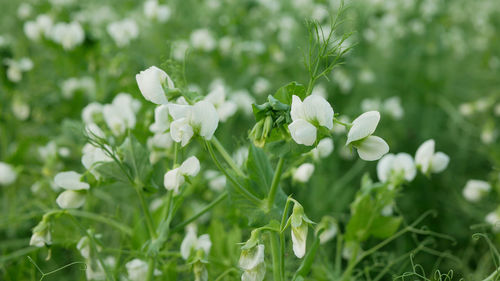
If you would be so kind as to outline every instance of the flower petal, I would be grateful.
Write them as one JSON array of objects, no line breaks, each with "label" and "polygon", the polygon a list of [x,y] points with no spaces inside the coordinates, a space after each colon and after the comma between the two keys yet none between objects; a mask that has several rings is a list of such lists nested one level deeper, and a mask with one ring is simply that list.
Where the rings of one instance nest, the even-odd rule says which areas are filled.
[{"label": "flower petal", "polygon": [[389,147],[387,143],[382,138],[375,136],[369,136],[356,146],[360,158],[366,161],[374,161],[379,159],[385,154],[389,151]]},{"label": "flower petal", "polygon": [[434,154],[431,160],[431,171],[434,173],[439,173],[445,170],[449,162],[449,156],[442,152],[438,152]]},{"label": "flower petal", "polygon": [[333,129],[333,120],[334,112],[331,106],[326,99],[320,96],[315,95],[311,95],[304,99],[302,106],[306,121],[317,121],[319,125],[326,127],[329,129]]},{"label": "flower petal", "polygon": [[313,145],[316,139],[317,131],[316,127],[308,122],[302,119],[297,119],[291,123],[288,127],[292,138],[296,143],[305,145],[309,146]]},{"label": "flower petal", "polygon": [[380,118],[380,113],[377,111],[370,111],[362,114],[358,117],[352,122],[353,126],[350,129],[348,133],[348,137],[346,145],[350,144],[350,143],[367,137],[374,133],[379,122]]}]

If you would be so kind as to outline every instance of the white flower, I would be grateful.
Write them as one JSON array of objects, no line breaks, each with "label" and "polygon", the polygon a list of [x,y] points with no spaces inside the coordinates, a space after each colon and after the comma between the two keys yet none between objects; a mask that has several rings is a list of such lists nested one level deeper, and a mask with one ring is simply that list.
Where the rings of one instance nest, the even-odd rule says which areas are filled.
[{"label": "white flower", "polygon": [[481,198],[481,197],[487,193],[491,190],[491,186],[488,182],[480,180],[470,179],[472,180],[468,180],[463,190],[463,196],[469,201],[474,202],[478,202]]},{"label": "white flower", "polygon": [[237,105],[231,101],[226,101],[226,90],[224,85],[219,84],[214,87],[204,99],[204,100],[209,102],[213,104],[217,111],[219,118],[220,122],[225,122],[228,118],[235,114],[237,109]]},{"label": "white flower", "polygon": [[135,113],[139,110],[140,106],[140,102],[134,99],[128,94],[124,93],[121,93],[116,96],[111,104],[107,104],[103,106],[103,116],[106,123],[113,133],[113,134],[118,136],[123,134],[127,128],[131,129],[135,127],[136,122],[136,118]]},{"label": "white flower", "polygon": [[82,119],[86,124],[95,123],[96,121],[96,116],[98,115],[102,115],[103,107],[100,103],[94,102],[92,102],[85,107],[82,112]]},{"label": "white flower", "polygon": [[32,13],[33,11],[33,7],[28,3],[21,3],[18,8],[17,10],[17,14],[20,19],[25,19],[29,17]]},{"label": "white flower", "polygon": [[89,236],[83,236],[79,241],[77,244],[76,248],[80,251],[80,253],[84,258],[89,259],[90,257],[91,248],[90,245],[90,241],[88,237]]},{"label": "white flower", "polygon": [[447,166],[449,162],[449,158],[444,152],[439,152],[435,153],[435,143],[433,139],[431,139],[426,141],[417,149],[415,157],[415,162],[418,168],[425,174],[435,173],[439,173],[443,171]]},{"label": "white flower", "polygon": [[215,191],[221,191],[225,188],[226,184],[226,179],[225,175],[222,174],[217,171],[213,170],[206,170],[204,174],[204,178],[208,180],[208,184],[211,189]]},{"label": "white flower", "polygon": [[101,163],[113,161],[113,159],[106,154],[102,149],[94,146],[89,143],[86,143],[82,150],[82,156],[81,161],[84,167],[88,170],[98,179],[101,177],[95,169],[96,166]]},{"label": "white flower", "polygon": [[23,28],[26,35],[30,40],[37,41],[43,36],[49,36],[50,33],[53,25],[53,22],[51,18],[47,15],[42,14],[42,15],[37,16],[36,20],[34,21],[29,21],[24,24]]},{"label": "white flower", "polygon": [[264,256],[264,252],[265,246],[260,244],[248,249],[243,249],[239,261],[239,265],[244,271],[241,280],[244,281],[260,281],[264,280],[266,268],[265,267]]},{"label": "white flower", "polygon": [[309,146],[313,145],[316,140],[317,130],[317,126],[323,126],[331,130],[333,127],[333,116],[334,112],[330,104],[323,98],[319,96],[313,95],[306,97],[303,102],[295,94],[292,98],[291,113],[292,123],[288,126],[291,135],[295,142]]},{"label": "white flower", "polygon": [[84,30],[78,22],[64,23],[60,22],[62,23],[58,23],[51,29],[50,36],[53,41],[61,45],[66,50],[70,50],[79,45],[83,43],[85,36]]},{"label": "white flower", "polygon": [[311,222],[304,213],[303,207],[297,202],[294,205],[293,211],[290,217],[291,221],[291,232],[293,247],[294,254],[299,258],[301,258],[305,255],[308,230],[308,224]]},{"label": "white flower", "polygon": [[31,70],[33,67],[33,62],[28,58],[22,58],[18,60],[9,59],[5,59],[4,62],[8,67],[7,72],[7,78],[11,81],[16,83],[22,80],[22,73]]},{"label": "white flower", "polygon": [[372,136],[377,126],[380,119],[380,113],[376,111],[370,111],[362,114],[354,120],[348,133],[348,137],[346,145],[352,144],[351,145],[356,148],[361,159],[368,161],[372,161],[380,159],[385,154],[389,151],[389,147],[385,141],[381,138],[376,136]]},{"label": "white flower", "polygon": [[317,234],[319,230],[323,230],[319,236],[320,242],[320,244],[324,244],[329,241],[335,237],[338,231],[338,224],[336,220],[332,217],[328,216],[324,216],[318,225],[315,232]]},{"label": "white flower", "polygon": [[271,84],[267,79],[262,77],[258,77],[255,81],[253,85],[252,90],[255,94],[260,95],[262,95],[268,91],[270,90]]},{"label": "white flower", "polygon": [[154,133],[163,133],[167,130],[169,129],[170,125],[168,111],[168,106],[166,105],[160,105],[155,108],[155,120],[153,124],[149,127],[150,131]]},{"label": "white flower", "polygon": [[393,176],[397,179],[401,177],[407,181],[411,181],[415,178],[416,174],[416,167],[414,162],[412,156],[406,153],[399,153],[396,155],[392,154],[388,154],[382,157],[377,164],[377,176],[381,182],[388,182]]},{"label": "white flower", "polygon": [[60,208],[64,209],[73,208],[80,208],[85,202],[85,194],[86,193],[77,191],[71,190],[67,190],[63,192],[57,197],[56,202]]},{"label": "white flower", "polygon": [[82,175],[74,171],[68,171],[64,172],[61,172],[56,175],[54,179],[55,184],[58,186],[68,190],[87,190],[90,188],[89,184],[81,181],[81,179]]},{"label": "white flower", "polygon": [[107,32],[112,38],[115,42],[118,47],[123,47],[130,44],[130,41],[137,38],[139,34],[139,29],[135,21],[131,19],[124,19],[124,20],[113,22],[107,25]]},{"label": "white flower", "polygon": [[155,66],[152,66],[147,69],[142,71],[136,75],[136,80],[140,90],[145,99],[152,102],[156,104],[167,104],[167,99],[163,87],[167,87],[169,89],[174,89],[175,87],[173,82],[166,72],[160,69]]},{"label": "white flower", "polygon": [[309,180],[314,171],[315,168],[313,164],[308,163],[304,163],[297,168],[293,174],[293,180],[298,182],[305,183]]},{"label": "white flower", "polygon": [[387,99],[384,101],[383,106],[384,111],[390,114],[394,119],[399,120],[404,116],[404,110],[401,104],[401,102],[400,97],[396,96]]},{"label": "white flower", "polygon": [[156,0],[149,0],[144,3],[144,12],[147,18],[155,20],[157,20],[160,22],[167,22],[171,15],[171,11],[169,7],[165,5],[159,5],[158,1]]},{"label": "white flower", "polygon": [[493,229],[494,232],[496,233],[500,232],[500,216],[499,216],[497,211],[495,211],[487,214],[487,215],[485,218],[485,222],[486,222],[492,225]]},{"label": "white flower", "polygon": [[[127,270],[128,278],[132,281],[140,281],[144,280],[145,276],[147,276],[149,268],[148,264],[144,261],[139,259],[134,259],[125,264]],[[154,271],[154,275],[160,275],[161,273],[159,270],[155,269]]]},{"label": "white flower", "polygon": [[90,96],[94,95],[95,89],[95,84],[94,80],[90,77],[83,77],[79,78],[73,77],[62,82],[61,87],[63,95],[66,98],[72,98],[74,94],[78,91],[81,91],[85,93]]},{"label": "white flower", "polygon": [[13,183],[14,183],[17,178],[17,173],[13,167],[9,164],[4,162],[0,162],[0,185],[9,185]]},{"label": "white flower", "polygon": [[29,117],[30,113],[30,108],[29,104],[25,102],[20,99],[14,99],[12,103],[12,110],[16,118],[23,121],[25,120]]},{"label": "white flower", "polygon": [[43,247],[46,245],[50,245],[52,241],[50,232],[47,228],[46,230],[38,232],[34,232],[31,237],[29,245],[32,246],[39,247]]},{"label": "white flower", "polygon": [[190,176],[192,177],[197,175],[200,169],[200,162],[195,156],[191,156],[183,162],[181,166],[172,170],[168,171],[164,176],[164,187],[168,190],[174,190],[175,193],[178,193],[180,187],[185,181],[185,176]]},{"label": "white flower", "polygon": [[167,149],[170,148],[173,142],[169,132],[165,133],[157,133],[152,137],[148,139],[148,148],[152,150],[155,148],[163,149]]},{"label": "white flower", "polygon": [[319,142],[316,148],[312,149],[311,152],[313,156],[314,159],[326,158],[327,157],[331,154],[334,148],[334,144],[332,139],[330,138],[325,138],[320,141]]},{"label": "white flower", "polygon": [[316,95],[320,96],[325,99],[329,96],[328,95],[327,90],[323,84],[317,84],[312,90],[311,95]]},{"label": "white flower", "polygon": [[189,105],[169,104],[169,112],[174,120],[170,125],[170,131],[173,141],[180,142],[183,147],[188,143],[192,136],[196,133],[207,140],[211,139],[218,125],[219,119],[216,109],[212,104],[206,101],[200,101],[193,105]]},{"label": "white flower", "polygon": [[256,102],[254,97],[250,95],[250,93],[246,90],[238,90],[234,92],[233,92],[231,96],[231,101],[237,105],[238,109],[242,111],[247,115],[252,115],[253,112],[252,105]]},{"label": "white flower", "polygon": [[187,261],[191,254],[192,253],[201,250],[203,251],[205,255],[209,254],[212,243],[208,234],[204,234],[198,237],[197,237],[195,228],[187,227],[187,233],[181,244],[180,252],[183,259]]},{"label": "white flower", "polygon": [[192,44],[193,48],[198,49],[209,52],[216,48],[216,42],[210,31],[207,29],[197,29],[192,32],[190,36],[191,46]]}]

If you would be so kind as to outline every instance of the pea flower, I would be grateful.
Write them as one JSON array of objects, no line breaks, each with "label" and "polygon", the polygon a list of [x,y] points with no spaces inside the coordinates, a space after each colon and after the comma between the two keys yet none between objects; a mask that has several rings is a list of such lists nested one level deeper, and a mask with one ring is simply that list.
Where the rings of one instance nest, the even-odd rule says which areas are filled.
[{"label": "pea flower", "polygon": [[103,106],[103,116],[105,121],[107,125],[111,130],[114,135],[119,136],[123,134],[127,129],[131,129],[135,127],[136,123],[136,117],[135,115],[140,108],[140,102],[132,98],[129,94],[125,93],[119,93],[113,100],[111,104],[107,104]]},{"label": "pea flower", "polygon": [[175,87],[173,82],[167,73],[160,69],[155,66],[152,66],[147,69],[142,71],[136,75],[136,80],[139,88],[141,92],[145,99],[152,102],[156,104],[167,104],[167,98],[165,94],[164,87],[170,89],[174,89]]},{"label": "pea flower", "polygon": [[492,228],[495,233],[499,233],[500,231],[500,215],[498,214],[498,210],[495,210],[495,211],[488,213],[486,217],[485,218],[485,222],[490,223],[488,224],[492,225]]},{"label": "pea flower", "polygon": [[161,105],[155,108],[155,120],[153,124],[149,127],[150,131],[154,133],[163,133],[167,130],[169,129],[170,125],[168,113],[168,106],[166,105]]},{"label": "pea flower", "polygon": [[64,209],[71,208],[78,208],[82,206],[85,202],[85,194],[82,190],[87,190],[90,188],[89,184],[81,181],[82,175],[76,172],[72,171],[65,172],[61,172],[56,175],[54,179],[55,184],[60,187],[67,189],[57,197],[56,202],[60,208]]},{"label": "pea flower", "polygon": [[302,102],[298,96],[294,95],[292,98],[291,112],[290,113],[293,122],[288,126],[292,139],[299,144],[310,146],[313,145],[316,140],[318,126],[323,126],[331,130],[333,127],[333,118],[334,112],[330,104],[323,98],[321,96],[313,95],[306,97]]},{"label": "pea flower", "polygon": [[195,252],[202,251],[205,255],[209,254],[212,243],[208,234],[204,234],[198,237],[197,236],[195,227],[187,227],[187,233],[181,244],[181,248],[180,249],[181,255],[184,260],[188,260],[192,253]]},{"label": "pea flower", "polygon": [[42,36],[49,36],[50,33],[53,25],[53,21],[52,20],[48,15],[43,14],[39,15],[38,15],[35,21],[26,21],[23,27],[24,32],[29,39],[35,41],[36,41],[40,40]]},{"label": "pea flower", "polygon": [[212,34],[208,29],[197,29],[192,32],[190,36],[190,41],[193,48],[209,52],[215,49],[217,43]]},{"label": "pea flower", "polygon": [[8,67],[7,72],[7,78],[12,82],[16,83],[21,81],[22,77],[22,73],[31,70],[33,67],[33,63],[31,59],[27,58],[22,58],[18,60],[9,59],[5,59],[4,62]]},{"label": "pea flower", "polygon": [[[127,262],[125,266],[127,270],[128,278],[132,281],[140,281],[144,280],[144,277],[147,276],[149,268],[148,263],[140,259],[137,259],[137,258]],[[159,270],[155,269],[154,271],[154,275],[160,275],[161,273]]]},{"label": "pea flower", "polygon": [[159,22],[167,22],[171,15],[171,11],[169,7],[166,5],[159,5],[158,1],[156,0],[149,0],[144,3],[144,12],[146,17],[150,19],[156,20]]},{"label": "pea flower", "polygon": [[243,247],[239,261],[239,265],[244,271],[241,278],[242,281],[261,281],[265,279],[266,268],[264,260],[264,252],[265,246],[263,244],[259,244],[248,248]]},{"label": "pea flower", "polygon": [[354,120],[348,133],[348,137],[346,145],[351,145],[356,148],[360,158],[366,161],[372,161],[380,159],[385,154],[389,151],[389,146],[383,139],[377,136],[372,136],[380,120],[380,113],[377,111],[369,111],[362,114]]},{"label": "pea flower", "polygon": [[99,116],[102,116],[103,109],[103,105],[99,103],[95,102],[92,102],[87,105],[82,111],[82,120],[83,120],[85,124],[89,124],[96,123]]},{"label": "pea flower", "polygon": [[321,158],[325,158],[329,156],[332,152],[334,148],[334,144],[332,139],[330,138],[323,138],[314,149],[311,150],[311,153],[314,159],[317,160]]},{"label": "pea flower", "polygon": [[290,218],[291,220],[291,232],[293,247],[294,254],[299,258],[301,258],[305,255],[308,230],[308,224],[313,222],[305,215],[303,207],[297,202],[295,202],[293,210]]},{"label": "pea flower", "polygon": [[415,178],[416,174],[416,167],[412,156],[406,153],[399,153],[395,155],[393,154],[388,154],[382,157],[377,164],[377,176],[381,182],[386,182],[390,180],[394,177],[397,179],[402,178],[409,182]]},{"label": "pea flower", "polygon": [[426,141],[417,149],[415,157],[415,161],[418,169],[423,173],[427,175],[431,173],[439,173],[443,171],[447,166],[449,162],[449,158],[444,152],[439,152],[435,153],[435,141],[432,139]]},{"label": "pea flower", "polygon": [[182,147],[186,145],[195,133],[207,140],[211,139],[218,125],[219,119],[218,114],[214,106],[210,102],[204,101],[200,101],[193,105],[169,104],[169,112],[174,120],[170,125],[170,130],[173,141],[181,142]]},{"label": "pea flower", "polygon": [[307,163],[305,163],[301,165],[294,171],[293,176],[293,180],[302,183],[306,183],[310,178],[313,173],[315,168],[313,164]]},{"label": "pea flower", "polygon": [[164,177],[164,187],[168,190],[174,190],[174,193],[178,193],[180,187],[185,181],[185,176],[190,176],[192,177],[197,175],[200,169],[200,162],[195,156],[191,156],[183,162],[181,166],[167,172]]},{"label": "pea flower", "polygon": [[209,102],[213,104],[217,111],[220,122],[224,122],[230,117],[236,113],[238,107],[236,103],[226,100],[226,90],[224,85],[220,83],[217,83],[204,99],[204,100]]},{"label": "pea flower", "polygon": [[34,229],[29,244],[31,246],[40,247],[44,247],[45,245],[49,245],[52,243],[50,230],[49,225],[49,224],[46,219],[46,217],[45,216]]},{"label": "pea flower", "polygon": [[79,23],[75,21],[70,23],[58,23],[51,29],[50,36],[53,41],[61,45],[62,45],[63,49],[68,50],[74,49],[78,45],[82,44],[85,38],[85,34],[83,29]]},{"label": "pea flower", "polygon": [[484,195],[491,190],[491,186],[488,182],[480,180],[470,179],[472,180],[468,180],[463,190],[463,194],[464,198],[471,202],[478,202],[482,197]]},{"label": "pea flower", "polygon": [[17,178],[17,173],[13,167],[9,164],[4,162],[0,162],[0,185],[9,185],[13,183],[14,183]]},{"label": "pea flower", "polygon": [[319,236],[320,242],[320,244],[324,244],[332,239],[337,235],[338,231],[338,224],[336,220],[332,217],[328,216],[324,216],[318,225],[315,231],[316,235],[321,230],[323,230]]},{"label": "pea flower", "polygon": [[123,47],[130,44],[132,40],[137,38],[139,34],[139,29],[136,22],[132,19],[124,19],[120,21],[113,22],[107,25],[107,32],[112,38],[115,42],[118,47]]}]

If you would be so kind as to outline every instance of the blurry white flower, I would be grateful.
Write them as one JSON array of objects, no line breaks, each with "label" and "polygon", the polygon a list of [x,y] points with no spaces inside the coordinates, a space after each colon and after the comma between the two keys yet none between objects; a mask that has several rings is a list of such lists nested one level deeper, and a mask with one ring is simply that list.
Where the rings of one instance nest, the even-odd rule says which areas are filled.
[{"label": "blurry white flower", "polygon": [[[89,259],[91,260],[87,260],[86,266],[86,270],[85,271],[87,280],[105,280],[106,278],[106,274],[103,267],[102,263],[97,259],[93,259],[95,260]],[[104,259],[104,263],[108,268],[112,268],[116,265],[116,261],[114,257],[110,256],[109,256]]]},{"label": "blurry white flower", "polygon": [[156,0],[149,0],[144,3],[144,12],[147,18],[161,22],[167,22],[171,15],[171,11],[169,7],[166,5],[159,5],[158,1]]},{"label": "blurry white flower", "polygon": [[474,112],[474,108],[472,104],[470,103],[462,103],[459,107],[459,112],[464,116],[469,116],[473,114]]},{"label": "blurry white flower", "polygon": [[85,202],[86,198],[86,194],[83,192],[76,191],[72,190],[67,190],[58,195],[56,202],[60,208],[64,209],[73,208],[80,208]]},{"label": "blurry white flower", "polygon": [[42,36],[48,37],[51,31],[53,24],[53,22],[51,18],[47,15],[42,14],[37,17],[35,21],[31,21],[25,22],[24,27],[23,27],[25,35],[31,40],[36,41],[40,40]]},{"label": "blurry white flower", "polygon": [[81,91],[90,96],[93,96],[95,91],[95,84],[94,80],[90,77],[84,77],[78,78],[74,77],[66,80],[62,82],[61,87],[63,95],[66,98],[72,98],[74,94],[78,91]]},{"label": "blurry white flower", "polygon": [[317,84],[312,90],[311,95],[315,95],[320,96],[325,99],[328,97],[328,94],[326,89],[324,85],[322,84]]},{"label": "blurry white flower", "polygon": [[308,224],[312,223],[307,217],[304,212],[303,207],[297,202],[295,202],[294,207],[292,213],[290,217],[291,223],[291,232],[293,247],[294,254],[299,258],[301,258],[305,255],[308,230]]},{"label": "blurry white flower", "polygon": [[106,123],[113,133],[113,134],[118,136],[123,134],[127,128],[130,129],[134,128],[136,123],[136,117],[135,115],[140,108],[140,102],[132,98],[129,94],[125,93],[119,93],[113,100],[111,104],[107,104],[103,106],[103,116]]},{"label": "blurry white flower", "polygon": [[78,22],[65,23],[61,22],[53,26],[50,32],[50,38],[55,42],[61,45],[66,50],[70,50],[77,46],[82,44],[85,38],[85,34],[83,29]]},{"label": "blurry white flower", "polygon": [[183,259],[187,261],[190,256],[192,252],[203,251],[205,255],[208,255],[212,244],[210,240],[210,236],[208,234],[204,234],[198,237],[197,237],[195,228],[188,227],[186,235],[181,244],[180,252]]},{"label": "blurry white flower", "polygon": [[463,190],[463,194],[464,198],[471,202],[478,202],[482,197],[484,195],[490,191],[491,190],[491,186],[488,182],[480,180],[470,179],[472,180],[468,180]]},{"label": "blurry white flower", "polygon": [[185,41],[177,41],[172,44],[172,55],[174,59],[180,61],[184,60],[185,55],[189,47],[189,44]]},{"label": "blurry white flower", "polygon": [[380,99],[376,98],[366,98],[361,101],[361,109],[364,111],[376,111],[380,110],[381,106],[381,102]]},{"label": "blurry white flower", "polygon": [[242,111],[247,115],[252,115],[253,112],[252,105],[256,102],[254,97],[250,95],[250,94],[247,90],[243,89],[244,90],[238,90],[232,93],[230,100],[237,105],[238,109]]},{"label": "blurry white flower", "polygon": [[331,154],[334,148],[334,144],[332,139],[330,138],[324,138],[318,143],[317,147],[311,150],[311,153],[314,159],[326,158],[327,157]]},{"label": "blurry white flower", "polygon": [[401,104],[401,102],[400,97],[396,96],[387,99],[384,101],[383,106],[384,111],[390,114],[394,119],[399,120],[404,116],[404,110]]},{"label": "blurry white flower", "polygon": [[96,116],[98,115],[102,115],[103,107],[100,103],[94,102],[93,102],[89,104],[82,110],[82,120],[87,124],[96,123]]},{"label": "blurry white flower", "polygon": [[320,235],[319,237],[320,241],[320,244],[324,244],[329,241],[335,237],[338,231],[338,224],[336,220],[332,217],[328,216],[324,216],[314,232],[317,234],[319,230],[323,229],[323,231]]},{"label": "blurry white flower", "polygon": [[88,183],[81,181],[81,179],[82,175],[74,171],[68,171],[64,172],[57,173],[54,179],[55,184],[58,186],[63,188],[67,190],[88,190],[90,187]]},{"label": "blurry white flower", "polygon": [[17,14],[20,19],[25,19],[29,17],[32,13],[33,11],[33,7],[28,3],[21,3],[18,8],[17,10]]},{"label": "blurry white flower", "polygon": [[96,166],[100,163],[109,162],[114,160],[106,154],[101,148],[95,147],[89,143],[86,143],[82,150],[82,156],[81,161],[84,167],[88,170],[98,179],[101,177],[95,169]]},{"label": "blurry white flower", "polygon": [[41,159],[43,160],[50,159],[57,156],[57,147],[54,141],[50,141],[44,146],[42,146],[38,147],[38,154],[39,154]]},{"label": "blurry white flower", "polygon": [[213,104],[217,111],[219,118],[220,122],[225,122],[228,118],[235,114],[236,110],[237,110],[237,106],[234,102],[226,100],[226,90],[224,85],[218,85],[212,89],[204,99],[204,100],[209,102]]},{"label": "blurry white flower", "polygon": [[309,180],[314,171],[315,168],[313,164],[307,163],[305,163],[301,165],[294,171],[293,176],[293,180],[298,182],[305,183]]},{"label": "blurry white flower", "polygon": [[85,128],[86,132],[90,137],[94,137],[105,138],[105,134],[104,133],[98,125],[94,123],[88,123],[90,124],[86,124]]},{"label": "blurry white flower", "polygon": [[204,174],[204,178],[210,183],[208,183],[210,188],[215,191],[221,191],[225,188],[226,184],[226,179],[225,175],[221,174],[220,172],[213,170],[207,170]]},{"label": "blurry white flower", "polygon": [[248,156],[248,148],[244,146],[241,147],[234,151],[232,157],[236,164],[240,167],[242,167],[247,160]]},{"label": "blurry white flower", "polygon": [[214,106],[210,102],[204,101],[200,101],[193,105],[189,105],[169,104],[169,112],[174,120],[170,125],[170,131],[173,141],[181,142],[182,147],[186,145],[195,133],[207,140],[211,139],[218,125],[219,119],[218,114]]},{"label": "blurry white flower", "polygon": [[485,126],[482,131],[481,134],[481,141],[485,144],[492,144],[495,140],[497,136],[497,131],[493,128],[490,126]]},{"label": "blurry white flower", "polygon": [[138,37],[139,33],[139,29],[136,23],[133,19],[124,19],[120,21],[113,22],[107,25],[107,32],[112,38],[115,42],[118,47],[123,47],[130,44],[130,42]]},{"label": "blurry white flower", "polygon": [[180,187],[185,181],[185,176],[189,176],[193,177],[197,175],[200,169],[200,162],[195,156],[191,156],[182,163],[180,167],[174,169],[167,172],[164,176],[164,187],[168,190],[174,190],[174,193],[178,193]]},{"label": "blurry white flower", "polygon": [[495,211],[487,214],[487,215],[485,218],[485,222],[486,222],[493,226],[492,227],[493,231],[496,233],[500,232],[500,216],[499,216],[497,211]]},{"label": "blurry white flower", "polygon": [[313,95],[306,97],[303,102],[302,102],[298,96],[293,95],[292,100],[291,110],[290,114],[293,122],[288,127],[293,140],[299,144],[303,144],[309,146],[313,145],[316,140],[317,130],[317,126],[323,126],[331,130],[333,127],[333,110],[330,104],[323,98],[319,96]]},{"label": "blurry white flower", "polygon": [[433,139],[431,139],[426,141],[417,149],[415,157],[415,162],[417,166],[423,173],[427,175],[431,173],[439,173],[443,171],[447,166],[449,162],[449,158],[444,152],[439,152],[435,153],[435,143]]},{"label": "blurry white flower", "polygon": [[153,124],[149,127],[150,131],[154,133],[162,133],[168,130],[170,126],[168,111],[168,106],[166,105],[160,105],[155,108],[155,120]]},{"label": "blurry white flower", "polygon": [[46,245],[50,245],[52,242],[51,238],[51,234],[48,225],[43,221],[42,221],[33,229],[33,233],[31,237],[29,245],[32,246],[39,247],[43,247]]},{"label": "blurry white flower", "polygon": [[372,161],[380,159],[385,154],[389,151],[389,147],[385,141],[381,138],[376,136],[372,136],[377,126],[380,119],[380,114],[376,111],[370,111],[362,114],[354,120],[348,133],[348,137],[346,145],[352,144],[351,145],[356,148],[361,159],[368,161]]},{"label": "blurry white flower", "polygon": [[[147,276],[149,268],[148,263],[142,260],[136,258],[126,263],[125,267],[126,266],[128,277],[131,281],[140,281],[144,280],[145,276]],[[153,274],[156,275],[160,275],[162,271],[155,269]]]},{"label": "blurry white flower", "polygon": [[370,83],[374,82],[375,78],[375,75],[372,70],[365,68],[359,72],[359,76],[358,77],[361,83],[369,84]]},{"label": "blurry white flower", "polygon": [[214,50],[216,46],[216,41],[213,36],[211,32],[207,29],[197,29],[192,32],[190,36],[190,41],[193,48],[198,49],[209,52],[210,51]]},{"label": "blurry white flower", "polygon": [[351,90],[353,86],[353,84],[352,80],[346,72],[342,69],[338,68],[333,71],[333,79],[338,85],[340,89],[343,94],[348,94]]},{"label": "blurry white flower", "polygon": [[9,164],[4,162],[0,162],[0,185],[4,185],[5,186],[14,183],[17,178],[17,173],[13,167]]},{"label": "blurry white flower", "polygon": [[416,174],[416,167],[412,156],[406,153],[399,153],[395,155],[393,154],[388,154],[382,157],[377,164],[377,176],[381,182],[386,182],[392,179],[404,179],[409,182],[415,178]]},{"label": "blurry white flower", "polygon": [[271,86],[270,82],[265,78],[261,77],[258,77],[255,81],[253,85],[252,90],[256,95],[262,95],[269,91]]},{"label": "blurry white flower", "polygon": [[152,102],[156,104],[167,104],[167,98],[163,87],[166,87],[168,89],[174,89],[175,87],[173,82],[167,73],[160,69],[155,66],[152,66],[147,69],[142,71],[136,75],[136,80],[140,90],[145,99]]},{"label": "blurry white flower", "polygon": [[12,103],[12,110],[16,118],[23,121],[25,120],[29,117],[30,113],[30,108],[29,104],[25,102],[20,99],[14,99]]},{"label": "blurry white flower", "polygon": [[496,104],[494,108],[494,113],[496,116],[500,116],[500,103],[498,104]]},{"label": "blurry white flower", "polygon": [[5,59],[4,62],[8,67],[7,72],[7,78],[11,81],[16,83],[22,80],[22,73],[31,70],[33,67],[33,62],[28,58],[22,58],[18,60],[9,59]]}]

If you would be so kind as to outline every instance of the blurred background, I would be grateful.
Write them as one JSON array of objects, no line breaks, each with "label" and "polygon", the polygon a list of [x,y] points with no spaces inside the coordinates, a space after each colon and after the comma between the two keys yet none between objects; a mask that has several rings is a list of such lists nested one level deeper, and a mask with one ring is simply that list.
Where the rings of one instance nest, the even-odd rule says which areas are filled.
[{"label": "blurred background", "polygon": [[[0,0],[0,160],[13,166],[19,174],[15,184],[0,187],[0,280],[29,280],[36,272],[24,257],[36,249],[27,247],[32,228],[57,195],[49,188],[53,177],[60,170],[80,166],[82,142],[71,129],[71,122],[81,122],[83,108],[92,102],[109,103],[118,93],[125,92],[141,100],[134,74],[154,64],[165,69],[176,83],[205,94],[219,84],[228,89],[226,98],[236,104],[240,110],[218,127],[217,136],[234,151],[247,140],[248,131],[255,123],[249,104],[263,102],[281,86],[291,81],[306,84],[309,78],[303,62],[309,38],[306,20],[316,20],[326,31],[341,5],[340,1],[300,0],[284,1],[262,0],[171,0],[167,1],[89,0],[84,1],[66,0],[32,1]],[[413,259],[429,272],[454,270],[456,279],[479,280],[495,268],[487,241],[473,239],[472,235],[478,232],[487,233],[497,247],[500,240],[484,218],[499,207],[500,157],[499,128],[500,120],[500,5],[497,0],[358,0],[345,2],[345,10],[340,17],[344,22],[334,34],[340,39],[344,33],[353,33],[343,45],[352,48],[330,75],[318,82],[313,92],[325,96],[339,115],[356,116],[368,110],[379,110],[383,117],[376,133],[388,141],[392,153],[405,152],[413,155],[420,144],[428,139],[436,140],[436,149],[450,155],[450,163],[446,171],[429,179],[421,175],[404,189],[397,201],[396,209],[408,225],[426,211],[436,210],[437,216],[426,220],[425,224],[430,230],[452,236],[455,240],[435,239],[431,247],[434,251],[420,253]],[[289,183],[285,190],[295,194],[313,220],[317,221],[326,213],[342,221],[348,219],[349,208],[365,171],[376,179],[376,163],[360,161],[344,147],[345,136],[334,137],[335,152],[317,165],[313,176],[307,184]],[[463,188],[469,179],[489,181],[494,188],[478,202],[468,202],[463,195]],[[380,260],[393,260],[418,246],[416,235],[408,235],[385,248],[387,253]],[[54,248],[49,265],[63,264],[77,255],[63,247],[75,241],[67,241]],[[153,105],[143,102],[138,119],[138,127],[146,127],[153,118]],[[407,257],[390,273],[396,275],[413,270]],[[335,255],[326,246],[321,256],[327,265]],[[82,280],[76,268],[67,273],[76,280]],[[315,280],[330,280],[318,272]]]}]

